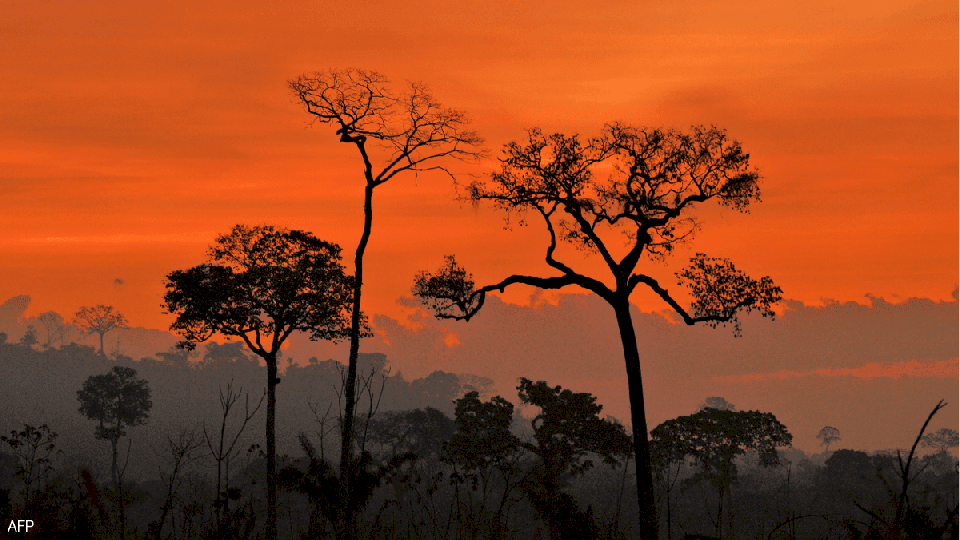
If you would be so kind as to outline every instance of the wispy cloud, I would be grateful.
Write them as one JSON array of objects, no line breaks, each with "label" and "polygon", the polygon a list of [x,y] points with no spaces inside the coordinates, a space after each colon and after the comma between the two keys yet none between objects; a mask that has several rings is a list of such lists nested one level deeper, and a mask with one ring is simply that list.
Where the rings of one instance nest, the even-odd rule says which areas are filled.
[{"label": "wispy cloud", "polygon": [[9,244],[130,244],[136,245],[158,243],[188,243],[209,242],[211,238],[216,237],[214,233],[204,231],[203,233],[148,234],[98,235],[72,236],[58,236],[32,237],[16,239],[11,242],[2,242]]},{"label": "wispy cloud", "polygon": [[960,360],[956,358],[950,360],[930,361],[913,360],[888,364],[871,363],[852,368],[823,368],[806,371],[781,370],[769,373],[755,373],[732,376],[713,377],[713,381],[728,383],[747,383],[815,376],[824,377],[853,377],[863,379],[915,377],[956,378],[960,375]]}]

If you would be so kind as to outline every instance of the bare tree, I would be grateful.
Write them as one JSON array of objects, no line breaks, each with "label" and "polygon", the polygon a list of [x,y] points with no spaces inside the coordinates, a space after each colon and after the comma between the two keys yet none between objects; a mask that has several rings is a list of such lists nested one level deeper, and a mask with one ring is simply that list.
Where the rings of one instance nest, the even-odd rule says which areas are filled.
[{"label": "bare tree", "polygon": [[[738,312],[758,311],[765,316],[774,316],[772,305],[780,299],[781,291],[768,276],[756,281],[735,268],[730,261],[697,254],[686,269],[676,273],[677,285],[688,285],[693,306],[685,309],[662,282],[640,268],[641,259],[664,260],[678,244],[690,240],[700,223],[691,211],[697,205],[711,200],[744,213],[752,201],[759,200],[759,172],[750,168],[748,155],[720,129],[697,127],[686,133],[609,124],[600,137],[583,141],[576,135],[557,134],[546,137],[538,129],[529,130],[527,144],[512,143],[505,145],[501,171],[492,175],[490,182],[476,181],[467,186],[466,197],[475,203],[488,202],[525,222],[528,215],[541,219],[550,237],[544,259],[552,275],[512,275],[499,282],[477,288],[468,273],[451,256],[437,274],[421,273],[415,281],[414,294],[439,317],[468,320],[482,307],[487,293],[518,284],[548,289],[579,287],[602,297],[614,310],[623,349],[631,407],[642,536],[652,540],[658,536],[638,344],[631,313],[630,296],[640,286],[645,286],[667,303],[687,325],[733,323],[736,336],[739,332]],[[559,258],[558,248],[561,243],[601,260],[610,274],[598,279]]]},{"label": "bare tree", "polygon": [[[885,517],[855,502],[856,507],[870,516],[874,522],[870,525],[877,526],[884,533],[884,537],[897,539],[911,537],[909,529],[910,524],[908,518],[912,510],[909,494],[910,485],[916,479],[916,475],[911,475],[911,470],[917,450],[924,440],[924,433],[934,416],[947,405],[946,401],[940,400],[931,411],[922,426],[905,460],[899,448],[895,454],[894,469],[899,484],[898,489],[890,489],[894,511],[892,517]],[[941,538],[960,509],[960,505],[955,505],[953,510],[949,514],[940,529],[937,538]]]},{"label": "bare tree", "polygon": [[105,357],[104,346],[104,337],[106,333],[112,330],[117,329],[127,328],[128,324],[124,316],[118,312],[115,312],[112,306],[101,305],[97,305],[92,307],[81,307],[75,316],[73,324],[77,326],[83,331],[88,334],[94,333],[99,334],[100,340],[100,354]]},{"label": "bare tree", "polygon": [[47,337],[43,344],[43,348],[51,348],[56,339],[62,348],[64,339],[68,327],[65,325],[63,317],[55,312],[51,311],[40,314],[37,318],[44,326],[47,332]]},{"label": "bare tree", "polygon": [[[478,146],[482,141],[476,133],[467,129],[468,120],[462,112],[441,106],[423,84],[409,83],[403,91],[395,91],[384,76],[371,70],[330,70],[303,75],[289,82],[289,86],[308,113],[321,123],[334,125],[340,142],[354,145],[363,163],[364,189],[364,220],[363,231],[355,253],[355,262],[351,340],[345,389],[345,405],[341,435],[341,453],[340,474],[343,479],[341,500],[351,501],[354,428],[357,394],[357,358],[362,331],[361,318],[361,297],[363,278],[363,259],[371,234],[372,226],[374,189],[400,174],[437,170],[452,175],[445,165],[445,158],[468,159],[478,157]],[[344,502],[343,538],[352,539],[356,534],[349,504]],[[378,161],[373,154],[382,156]]]},{"label": "bare tree", "polygon": [[11,430],[10,436],[0,436],[0,441],[9,446],[18,461],[16,473],[24,484],[23,499],[24,507],[31,502],[35,493],[41,488],[54,468],[54,463],[63,452],[55,447],[58,434],[53,432],[45,423],[38,428],[25,423],[21,431]]},{"label": "bare tree", "polygon": [[150,524],[148,528],[148,535],[155,540],[161,540],[163,526],[172,509],[178,492],[183,481],[182,476],[185,469],[200,458],[199,450],[202,446],[195,430],[183,428],[176,437],[168,435],[164,443],[163,449],[155,452],[164,460],[165,464],[158,466],[160,478],[166,488],[166,492],[158,520]]},{"label": "bare tree", "polygon": [[227,423],[232,409],[239,399],[242,392],[242,387],[235,393],[232,388],[232,381],[226,385],[226,391],[221,387],[219,395],[222,416],[219,434],[216,439],[212,439],[204,425],[202,430],[205,443],[210,453],[217,465],[216,495],[214,507],[218,525],[224,510],[229,511],[229,501],[232,497],[229,487],[229,465],[231,460],[238,455],[240,450],[237,444],[248,423],[259,410],[266,395],[265,391],[255,406],[251,411],[250,405],[249,394],[244,394],[244,404],[243,419],[232,439],[227,433]]}]

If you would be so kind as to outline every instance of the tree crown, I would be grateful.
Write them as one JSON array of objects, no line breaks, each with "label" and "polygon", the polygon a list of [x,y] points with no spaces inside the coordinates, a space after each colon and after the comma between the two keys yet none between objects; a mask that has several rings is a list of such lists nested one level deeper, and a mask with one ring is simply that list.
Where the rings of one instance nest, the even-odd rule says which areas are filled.
[{"label": "tree crown", "polygon": [[514,407],[513,404],[497,395],[488,402],[481,402],[478,392],[472,391],[457,400],[455,413],[457,430],[444,446],[443,454],[446,461],[453,463],[461,463],[468,470],[481,469],[495,463],[504,466],[509,459],[518,449],[519,441],[510,431]]},{"label": "tree crown", "polygon": [[311,339],[337,340],[349,336],[349,310],[352,305],[353,277],[346,274],[342,266],[339,246],[319,240],[306,232],[265,226],[252,227],[237,225],[231,233],[219,237],[209,251],[209,263],[183,271],[174,271],[166,277],[165,309],[177,317],[171,328],[179,331],[190,342],[206,341],[215,333],[243,339],[251,350],[262,356],[276,353],[285,339],[294,331],[310,332]]},{"label": "tree crown", "polygon": [[775,448],[792,445],[792,436],[773,414],[756,411],[737,411],[705,408],[695,414],[666,421],[651,431],[651,444],[655,449],[653,454],[665,460],[672,461],[690,456],[702,465],[704,475],[719,485],[728,484],[736,475],[735,458],[749,450],[756,450],[762,465],[771,466],[779,464],[779,457]]},{"label": "tree crown", "polygon": [[537,445],[524,445],[544,460],[554,463],[561,469],[570,469],[575,474],[584,472],[592,466],[592,460],[581,460],[588,452],[600,455],[608,465],[617,463],[617,458],[630,453],[632,445],[622,425],[599,418],[602,406],[596,403],[596,397],[588,393],[575,393],[559,386],[551,387],[544,381],[533,382],[521,377],[517,389],[521,403],[533,405],[540,408],[539,414],[533,419],[532,424]]},{"label": "tree crown", "polygon": [[127,328],[128,324],[124,316],[118,312],[116,312],[112,306],[100,305],[90,307],[83,306],[75,315],[73,324],[86,333],[98,333],[102,334],[118,328]]},{"label": "tree crown", "polygon": [[922,436],[920,443],[921,446],[933,449],[938,452],[946,452],[948,449],[957,447],[960,443],[960,436],[957,431],[949,428],[943,428],[933,433]]},{"label": "tree crown", "polygon": [[146,380],[136,378],[137,373],[135,369],[123,366],[114,366],[107,374],[89,376],[77,393],[77,398],[80,404],[79,412],[88,418],[99,422],[96,433],[97,439],[117,440],[126,434],[126,428],[144,424],[152,407],[151,392]]},{"label": "tree crown", "polygon": [[[693,300],[690,310],[683,308],[659,281],[636,270],[642,258],[661,260],[682,243],[690,240],[700,224],[690,212],[696,205],[711,200],[746,213],[751,202],[759,200],[759,173],[749,165],[749,157],[738,142],[729,140],[723,129],[694,127],[689,133],[609,124],[601,136],[583,141],[576,135],[555,134],[548,137],[536,129],[529,130],[527,144],[512,142],[505,146],[500,170],[487,181],[476,181],[468,185],[465,196],[476,204],[487,200],[511,215],[519,214],[523,224],[530,213],[541,218],[550,236],[544,260],[557,275],[550,277],[514,275],[492,285],[476,289],[470,275],[450,256],[439,272],[418,274],[413,292],[440,317],[469,319],[481,308],[486,293],[517,283],[553,290],[573,285],[592,291],[612,303],[621,303],[641,284],[648,286],[671,306],[687,324],[732,322],[738,334],[737,313],[758,310],[765,316],[774,316],[772,305],[780,300],[781,291],[768,276],[758,280],[748,277],[728,260],[697,254],[688,267],[676,274],[679,285],[688,287]],[[557,251],[562,243],[601,258],[609,270],[613,281],[596,279],[559,260]],[[626,243],[625,253],[617,253],[614,247]]]},{"label": "tree crown", "polygon": [[552,388],[544,381],[533,382],[522,377],[517,388],[521,402],[539,407],[541,412],[531,421],[535,441],[522,441],[510,431],[514,409],[513,404],[497,395],[488,402],[481,402],[477,392],[470,392],[456,402],[456,418],[457,430],[444,448],[447,461],[465,464],[467,469],[478,469],[495,463],[502,467],[509,467],[508,458],[523,450],[535,455],[552,476],[559,477],[565,474],[581,474],[593,466],[592,459],[585,459],[589,453],[598,455],[606,462],[612,464],[632,450],[631,442],[622,425],[599,417],[602,407],[596,403],[596,398],[588,393],[575,393],[557,386]]},{"label": "tree crown", "polygon": [[510,143],[505,145],[501,171],[492,175],[490,182],[478,181],[469,184],[467,196],[476,203],[487,199],[508,212],[536,212],[558,231],[559,239],[601,256],[612,266],[617,265],[609,248],[613,243],[602,236],[608,231],[627,236],[633,246],[629,258],[645,253],[647,257],[662,258],[679,243],[691,237],[696,228],[696,220],[684,214],[697,204],[712,199],[740,211],[747,211],[751,201],[759,201],[759,172],[749,167],[749,157],[737,141],[730,141],[724,130],[694,126],[688,134],[670,130],[636,128],[619,124],[609,124],[601,136],[582,142],[578,135],[553,134],[547,138],[538,128],[529,130],[527,144]]},{"label": "tree crown", "polygon": [[[287,84],[307,110],[318,122],[335,125],[341,142],[357,144],[367,168],[367,181],[377,186],[403,171],[448,170],[435,162],[439,158],[471,159],[483,155],[479,148],[483,141],[477,133],[466,128],[469,122],[464,112],[440,106],[424,84],[409,82],[405,90],[397,92],[386,77],[376,72],[353,69],[333,69],[303,75]],[[366,145],[369,138],[388,151],[387,155],[376,175]]]},{"label": "tree crown", "polygon": [[841,440],[840,432],[837,428],[830,426],[825,426],[818,432],[817,437],[821,442],[821,446],[828,446],[834,442]]}]

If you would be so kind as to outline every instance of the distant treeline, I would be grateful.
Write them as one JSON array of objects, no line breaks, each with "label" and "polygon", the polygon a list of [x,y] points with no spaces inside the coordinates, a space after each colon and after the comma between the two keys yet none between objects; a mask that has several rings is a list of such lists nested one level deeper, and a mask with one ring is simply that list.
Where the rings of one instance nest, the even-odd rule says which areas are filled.
[{"label": "distant treeline", "polygon": [[[0,344],[0,427],[0,435],[28,424],[36,426],[46,424],[59,434],[59,445],[68,454],[99,455],[104,444],[94,438],[94,424],[78,412],[77,392],[88,377],[108,372],[113,366],[120,365],[135,368],[139,378],[146,379],[152,392],[153,406],[146,425],[129,430],[132,441],[130,474],[134,477],[155,474],[158,460],[151,448],[161,444],[165,437],[183,428],[219,429],[221,422],[220,392],[230,384],[233,391],[241,394],[240,408],[247,394],[253,408],[263,394],[267,371],[259,359],[245,351],[242,343],[207,344],[191,355],[175,349],[137,360],[121,355],[115,358],[102,357],[95,348],[74,344],[43,350],[36,346],[5,342]],[[341,385],[341,364],[332,360],[320,361],[313,357],[305,365],[284,361],[278,398],[278,448],[281,453],[293,453],[299,450],[298,432],[314,433],[319,427],[318,418],[327,415],[328,427],[335,424],[340,406],[337,396]],[[408,381],[403,376],[385,371],[386,357],[381,354],[360,354],[360,372],[370,384],[371,395],[358,403],[362,409],[373,398],[381,411],[432,407],[453,416],[453,400],[472,390],[484,391],[493,383],[489,379],[468,375],[459,376],[438,370],[424,378]],[[248,444],[262,443],[263,407],[245,434]]]}]

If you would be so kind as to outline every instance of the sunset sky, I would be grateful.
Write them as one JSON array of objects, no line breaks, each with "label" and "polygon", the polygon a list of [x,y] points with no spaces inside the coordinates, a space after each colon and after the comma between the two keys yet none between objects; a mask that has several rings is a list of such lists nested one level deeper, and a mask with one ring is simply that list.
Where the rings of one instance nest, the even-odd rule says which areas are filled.
[{"label": "sunset sky", "polygon": [[[918,405],[901,419],[910,433],[940,397],[957,400],[958,188],[958,15],[956,1],[826,1],[799,3],[688,1],[551,2],[549,10],[528,2],[248,2],[164,2],[3,2],[0,39],[0,298],[30,295],[26,317],[53,310],[69,319],[82,305],[113,304],[136,327],[166,330],[173,318],[160,310],[164,275],[204,262],[206,246],[237,223],[270,224],[309,231],[352,252],[361,233],[362,168],[354,147],[338,143],[331,127],[313,123],[287,88],[287,81],[311,70],[353,67],[379,71],[397,83],[423,81],[442,104],[466,111],[492,158],[476,164],[453,164],[461,175],[489,173],[504,143],[523,138],[527,128],[596,135],[607,121],[658,127],[720,126],[741,143],[763,175],[761,201],[747,214],[705,207],[699,236],[667,264],[651,264],[646,270],[667,281],[695,250],[729,258],[750,275],[771,276],[784,292],[782,328],[794,329],[795,349],[817,354],[799,321],[840,317],[851,330],[831,355],[864,349],[856,325],[878,340],[903,316],[905,329],[930,316],[935,349],[804,362],[799,356],[769,357],[776,321],[745,326],[746,361],[729,370],[675,371],[654,366],[645,380],[652,389],[670,387],[679,378],[701,376],[694,386],[700,394],[722,395],[743,408],[777,408],[778,417],[811,408],[818,379],[840,403],[893,393]],[[515,376],[546,377],[546,372],[523,374],[502,368],[522,361],[508,355],[438,361],[480,339],[474,328],[496,327],[491,318],[475,327],[428,322],[407,299],[415,272],[438,267],[451,252],[484,284],[516,272],[543,273],[544,231],[535,225],[506,231],[496,210],[457,202],[454,186],[444,174],[399,177],[377,190],[373,238],[367,256],[365,306],[381,336],[370,347],[387,351],[395,368],[420,377],[427,367],[494,377],[507,393]],[[565,370],[559,383],[595,393],[623,420],[626,408],[615,361],[598,373]],[[599,310],[585,298],[527,300],[534,291],[520,289],[491,309],[525,309],[531,322],[552,309]],[[668,393],[652,390],[651,425],[697,406],[691,389],[686,402],[667,405]],[[661,337],[677,345],[714,331],[727,343],[729,330],[669,329]],[[873,424],[860,446],[878,448],[900,444]],[[695,365],[729,364],[740,353],[734,348],[714,358],[697,357]],[[639,310],[658,313],[664,305],[637,293]],[[877,309],[894,318],[887,328],[870,318]],[[424,347],[418,353],[399,334],[418,336]],[[844,422],[855,430],[857,411],[847,411]],[[800,447],[815,448],[811,434],[805,434]],[[956,402],[948,420],[956,427]]]}]

